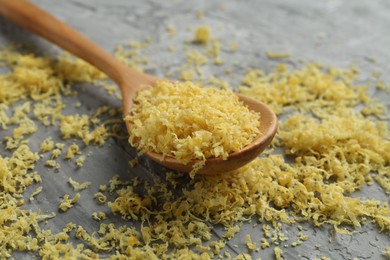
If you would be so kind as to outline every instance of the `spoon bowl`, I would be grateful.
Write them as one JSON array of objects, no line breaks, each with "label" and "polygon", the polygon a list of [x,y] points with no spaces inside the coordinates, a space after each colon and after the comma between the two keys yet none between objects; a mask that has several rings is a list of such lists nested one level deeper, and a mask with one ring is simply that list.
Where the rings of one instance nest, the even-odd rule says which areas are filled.
[{"label": "spoon bowl", "polygon": [[[205,165],[196,174],[222,174],[240,168],[254,159],[268,147],[272,140],[277,130],[277,118],[273,111],[264,104],[256,100],[249,97],[237,94],[240,100],[247,105],[249,109],[260,113],[260,134],[248,145],[241,150],[230,154],[226,161],[221,158],[207,158]],[[190,172],[197,161],[195,160],[187,164],[184,164],[171,157],[167,157],[163,158],[161,154],[148,151],[147,156],[156,162],[168,168],[183,172]]]},{"label": "spoon bowl", "polygon": [[[157,81],[164,80],[135,70],[118,61],[110,54],[96,44],[67,25],[57,19],[27,0],[0,0],[0,14],[9,20],[28,30],[37,34],[67,51],[84,60],[96,67],[109,76],[120,88],[123,99],[123,111],[125,116],[131,111],[134,99],[138,91],[145,85],[153,86]],[[277,130],[277,119],[272,110],[260,102],[246,96],[238,95],[240,100],[252,110],[261,114],[260,130],[261,134],[255,138],[253,142],[240,151],[230,154],[226,161],[220,158],[207,158],[205,166],[198,172],[202,174],[213,174],[231,171],[240,167],[251,161],[256,157],[270,144]],[[163,158],[162,155],[153,152],[149,152],[145,154],[158,163],[171,169],[183,172],[190,172],[196,160],[185,165],[172,157],[167,157]],[[126,126],[129,132],[131,132],[131,126],[127,121]]]}]

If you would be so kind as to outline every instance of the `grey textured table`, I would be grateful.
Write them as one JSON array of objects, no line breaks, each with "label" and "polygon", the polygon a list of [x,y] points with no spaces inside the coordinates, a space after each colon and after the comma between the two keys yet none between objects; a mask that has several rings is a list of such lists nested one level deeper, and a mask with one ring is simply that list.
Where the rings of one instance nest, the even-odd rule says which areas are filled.
[{"label": "grey textured table", "polygon": [[[234,74],[241,75],[249,68],[257,67],[269,72],[279,61],[270,60],[265,56],[265,51],[287,52],[293,55],[286,61],[291,64],[296,64],[298,60],[315,61],[331,66],[345,68],[354,63],[361,71],[361,81],[365,82],[374,70],[381,72],[383,81],[389,82],[390,60],[390,37],[388,33],[390,26],[390,2],[385,0],[371,1],[348,1],[336,0],[314,1],[277,1],[271,0],[253,1],[133,1],[75,0],[63,1],[35,0],[34,2],[88,36],[108,50],[113,50],[116,45],[142,40],[151,35],[152,41],[146,52],[148,60],[147,71],[158,76],[163,76],[166,70],[172,72],[172,78],[177,77],[180,66],[186,57],[178,51],[171,53],[166,51],[168,46],[183,46],[183,42],[192,38],[192,33],[186,29],[198,25],[206,25],[210,27],[214,36],[227,45],[237,41],[238,49],[234,61],[225,58],[227,65],[236,63]],[[75,165],[63,163],[61,170],[56,173],[40,164],[36,167],[43,177],[44,192],[32,203],[27,206],[33,209],[39,209],[44,213],[55,212],[63,194],[73,192],[67,184],[68,178],[73,176],[81,182],[91,181],[93,187],[82,192],[83,199],[71,210],[65,214],[60,214],[45,225],[55,231],[61,229],[69,222],[80,224],[88,230],[97,230],[99,223],[91,221],[90,215],[96,210],[93,197],[97,187],[108,182],[114,174],[118,174],[124,179],[128,178],[129,172],[133,175],[153,177],[151,173],[141,167],[131,171],[128,165],[129,159],[134,158],[134,151],[128,149],[125,141],[121,143],[110,139],[104,147],[87,147],[93,153],[93,157],[87,159],[83,168],[76,171]],[[310,224],[302,224],[304,231],[309,234],[310,240],[297,247],[283,248],[285,259],[312,259],[317,256],[326,256],[332,259],[383,259],[382,250],[390,244],[388,233],[380,233],[377,227],[367,222],[355,236],[335,234],[329,226],[314,229]],[[23,41],[31,43],[38,52],[55,54],[58,50],[46,42],[2,20],[1,21],[0,43]],[[92,88],[87,84],[75,86],[82,91],[77,99],[82,105],[77,111],[81,113],[95,110],[102,105],[120,106],[120,102],[103,91]],[[237,248],[231,246],[226,248],[232,255],[248,251],[245,247],[245,234],[252,231],[250,223],[230,242],[241,246]],[[389,202],[389,197],[375,185],[355,194]],[[59,135],[53,130],[41,129],[30,143],[31,149],[39,150],[40,141],[49,135]],[[261,256],[264,260],[273,257],[272,247],[252,254],[254,258]],[[205,72],[214,74],[218,77],[226,77],[223,72],[216,67],[206,66]],[[171,39],[165,28],[170,24],[174,25],[177,35]],[[15,259],[31,259],[36,255],[15,253]],[[233,85],[238,83],[239,78],[227,76],[226,80]],[[204,12],[204,19],[198,20],[195,15],[196,10]],[[290,235],[298,232],[295,225],[286,229]],[[389,96],[380,98],[389,105]],[[323,246],[319,248],[314,247],[319,242]],[[376,62],[370,62],[371,57],[375,58]],[[69,113],[74,112],[69,105]],[[4,155],[9,152],[0,150]],[[118,218],[119,223],[124,222]]]}]

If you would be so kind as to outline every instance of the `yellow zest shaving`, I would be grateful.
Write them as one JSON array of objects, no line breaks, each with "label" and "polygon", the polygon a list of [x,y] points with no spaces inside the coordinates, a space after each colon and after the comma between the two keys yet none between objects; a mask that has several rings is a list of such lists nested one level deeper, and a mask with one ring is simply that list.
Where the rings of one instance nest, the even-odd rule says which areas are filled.
[{"label": "yellow zest shaving", "polygon": [[80,183],[76,181],[75,181],[70,177],[69,176],[68,182],[72,187],[75,191],[78,191],[86,189],[91,185],[91,182],[86,182]]},{"label": "yellow zest shaving", "polygon": [[92,218],[95,220],[99,221],[104,220],[108,218],[106,214],[103,212],[95,212],[92,214]]},{"label": "yellow zest shaving", "polygon": [[278,247],[276,247],[274,248],[275,260],[283,260],[283,255],[282,257],[283,251]]},{"label": "yellow zest shaving", "polygon": [[251,250],[251,251],[256,249],[257,247],[256,243],[254,243],[252,242],[250,234],[247,234],[246,237],[246,244],[249,250]]},{"label": "yellow zest shaving", "polygon": [[43,140],[40,146],[41,153],[42,152],[47,152],[52,150],[54,146],[54,143],[51,137],[46,138],[48,139]]},{"label": "yellow zest shaving", "polygon": [[74,158],[76,154],[80,154],[80,149],[78,145],[77,144],[74,144],[70,145],[68,149],[65,157],[68,159],[72,159]]},{"label": "yellow zest shaving", "polygon": [[34,196],[35,197],[40,193],[41,193],[43,189],[42,186],[39,186],[30,196],[29,200],[32,201],[34,200]]},{"label": "yellow zest shaving", "polygon": [[50,159],[45,162],[45,166],[52,167],[50,168],[60,169],[61,167],[61,165],[57,162],[54,160]]},{"label": "yellow zest shaving", "polygon": [[63,200],[60,204],[58,208],[64,212],[68,210],[73,207],[75,203],[79,200],[81,194],[77,193],[74,198],[69,198],[69,195],[67,194],[64,195]]},{"label": "yellow zest shaving", "polygon": [[281,53],[277,52],[267,51],[266,54],[267,58],[272,59],[280,59],[287,58],[291,57],[291,54],[289,53]]},{"label": "yellow zest shaving", "polygon": [[83,155],[82,155],[76,160],[76,164],[78,167],[82,167],[84,164],[86,157]]},{"label": "yellow zest shaving", "polygon": [[194,42],[202,44],[207,44],[210,38],[210,28],[205,26],[201,26],[197,28],[196,28],[194,36]]},{"label": "yellow zest shaving", "polygon": [[270,246],[270,245],[266,238],[261,238],[261,248],[264,249]]}]

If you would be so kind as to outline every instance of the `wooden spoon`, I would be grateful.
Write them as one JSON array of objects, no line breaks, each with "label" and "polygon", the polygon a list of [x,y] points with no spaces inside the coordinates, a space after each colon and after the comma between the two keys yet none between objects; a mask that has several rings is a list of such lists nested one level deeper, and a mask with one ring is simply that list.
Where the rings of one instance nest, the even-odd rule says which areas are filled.
[{"label": "wooden spoon", "polygon": [[[16,24],[39,35],[93,65],[109,76],[120,88],[123,99],[123,111],[125,115],[129,113],[132,107],[134,98],[142,85],[154,85],[156,81],[163,80],[159,78],[146,74],[130,68],[124,64],[118,61],[111,55],[96,44],[65,24],[30,2],[25,0],[0,0],[0,14]],[[230,154],[227,160],[219,158],[208,158],[205,165],[198,173],[207,174],[211,174],[227,172],[238,168],[246,164],[255,158],[270,144],[277,130],[277,119],[274,113],[265,105],[255,100],[245,96],[238,95],[240,99],[252,110],[261,113],[260,132],[262,133],[250,144],[240,151]],[[192,163],[184,164],[171,157],[167,157],[163,158],[159,153],[149,152],[147,154],[151,159],[168,168],[184,172],[190,172],[195,161]],[[126,126],[129,132],[131,131],[131,125],[126,122]]]}]

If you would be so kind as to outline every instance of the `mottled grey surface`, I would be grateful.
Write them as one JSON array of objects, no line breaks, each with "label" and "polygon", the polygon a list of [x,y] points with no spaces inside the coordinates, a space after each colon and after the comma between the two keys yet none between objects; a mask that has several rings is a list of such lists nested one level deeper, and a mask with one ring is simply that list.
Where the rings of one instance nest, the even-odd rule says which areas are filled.
[{"label": "mottled grey surface", "polygon": [[[152,35],[152,42],[146,52],[149,60],[148,71],[158,76],[164,76],[164,68],[177,76],[186,55],[177,51],[172,53],[165,51],[169,45],[182,46],[183,42],[192,38],[192,33],[186,29],[200,25],[209,25],[214,35],[228,47],[223,47],[222,58],[227,62],[226,67],[236,62],[234,73],[239,77],[229,76],[225,79],[233,84],[237,83],[244,71],[250,68],[262,68],[268,72],[280,61],[273,61],[266,58],[265,51],[288,52],[293,55],[285,61],[292,66],[299,65],[298,60],[315,61],[336,67],[346,68],[353,64],[361,69],[361,82],[367,82],[371,77],[372,70],[381,71],[383,80],[390,82],[390,38],[389,34],[390,22],[390,2],[386,0],[378,1],[307,0],[299,1],[277,1],[273,0],[253,1],[141,1],[119,0],[114,1],[100,0],[34,0],[37,4],[85,34],[108,50],[113,50],[116,45],[142,40]],[[82,191],[82,199],[72,210],[49,221],[45,226],[57,231],[69,222],[80,224],[90,231],[97,230],[99,223],[91,220],[91,213],[100,209],[93,203],[93,196],[100,184],[106,184],[113,175],[118,173],[125,180],[130,173],[147,178],[155,177],[147,170],[139,167],[134,170],[129,169],[128,161],[135,154],[124,144],[110,139],[104,148],[87,147],[85,154],[90,150],[94,154],[87,158],[83,169],[76,169],[75,164],[63,160],[60,171],[50,170],[39,164],[37,169],[43,177],[43,191],[29,207],[33,209],[39,208],[43,213],[57,212],[57,207],[64,193],[74,193],[67,183],[69,176],[80,182],[92,181],[93,188]],[[285,252],[284,259],[312,259],[316,257],[325,256],[335,259],[383,259],[382,250],[390,244],[388,233],[380,233],[375,225],[367,223],[353,236],[336,234],[329,226],[314,229],[310,224],[302,223],[303,229],[310,237],[308,241],[297,247],[282,248]],[[76,110],[81,113],[93,110],[102,105],[120,106],[120,102],[103,91],[86,84],[74,86],[83,92],[77,97],[82,106]],[[1,27],[0,43],[15,41],[31,42],[34,49],[44,53],[57,52],[54,47],[0,19]],[[239,234],[232,240],[227,248],[232,255],[242,252],[247,252],[245,245],[245,234],[251,233],[253,240],[258,241],[263,236],[260,227],[253,228],[251,224],[245,224]],[[389,202],[389,197],[375,184],[371,187],[365,187],[355,195],[370,198],[376,198]],[[40,142],[48,135],[58,136],[58,131],[42,127],[30,143],[33,150],[38,151]],[[225,78],[222,68],[206,65],[203,72]],[[272,248],[251,254],[255,258],[261,256],[265,260],[273,257]],[[298,230],[296,226],[287,226],[283,229],[291,237],[290,242],[297,238]],[[231,42],[238,42],[238,51],[233,56],[226,51]],[[177,33],[175,38],[170,38],[166,31],[167,24],[173,24]],[[31,255],[14,254],[16,259],[27,259],[35,257]],[[202,20],[196,20],[195,11],[203,11],[205,15]],[[389,106],[389,95],[379,97]],[[218,234],[220,230],[217,226],[214,233]],[[10,152],[0,150],[3,155]],[[69,108],[68,113],[76,111]],[[372,56],[377,62],[370,61]],[[322,246],[316,248],[316,243]]]}]

